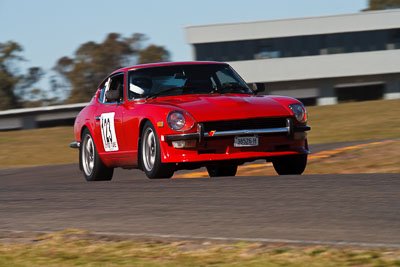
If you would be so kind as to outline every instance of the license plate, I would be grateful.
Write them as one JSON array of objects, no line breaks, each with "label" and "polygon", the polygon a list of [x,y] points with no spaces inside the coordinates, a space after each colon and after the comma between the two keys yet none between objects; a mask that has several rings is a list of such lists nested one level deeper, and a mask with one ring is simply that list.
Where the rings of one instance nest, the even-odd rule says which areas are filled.
[{"label": "license plate", "polygon": [[249,147],[258,146],[258,136],[256,135],[254,136],[236,136],[234,140],[234,147]]}]

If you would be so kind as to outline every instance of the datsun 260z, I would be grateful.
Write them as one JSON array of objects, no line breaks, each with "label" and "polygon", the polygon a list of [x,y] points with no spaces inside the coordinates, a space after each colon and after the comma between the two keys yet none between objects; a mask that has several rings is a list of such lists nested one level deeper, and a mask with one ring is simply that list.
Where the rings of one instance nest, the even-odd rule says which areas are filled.
[{"label": "datsun 260z", "polygon": [[256,89],[250,88],[236,72],[227,63],[211,62],[175,62],[140,65],[120,69],[113,72],[100,83],[95,95],[87,106],[77,116],[74,127],[75,141],[69,145],[79,149],[79,166],[88,181],[110,180],[116,167],[142,169],[149,178],[171,178],[175,171],[182,169],[193,169],[205,166],[210,176],[235,176],[238,166],[247,162],[261,159],[271,162],[278,174],[301,174],[305,169],[309,152],[306,133],[311,128],[306,125],[307,115],[305,107],[297,100],[289,97],[265,95],[258,95]]}]

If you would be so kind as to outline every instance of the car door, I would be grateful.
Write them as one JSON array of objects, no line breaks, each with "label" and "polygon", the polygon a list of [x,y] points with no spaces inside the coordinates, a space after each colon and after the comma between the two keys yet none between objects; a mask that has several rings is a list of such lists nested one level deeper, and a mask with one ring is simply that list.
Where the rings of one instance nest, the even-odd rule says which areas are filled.
[{"label": "car door", "polygon": [[118,165],[118,160],[124,157],[125,146],[124,142],[123,121],[124,108],[123,105],[124,99],[123,95],[124,89],[124,73],[119,73],[109,77],[103,85],[98,101],[99,108],[97,108],[95,130],[97,138],[97,146],[99,153],[104,160],[113,164],[111,165]]}]

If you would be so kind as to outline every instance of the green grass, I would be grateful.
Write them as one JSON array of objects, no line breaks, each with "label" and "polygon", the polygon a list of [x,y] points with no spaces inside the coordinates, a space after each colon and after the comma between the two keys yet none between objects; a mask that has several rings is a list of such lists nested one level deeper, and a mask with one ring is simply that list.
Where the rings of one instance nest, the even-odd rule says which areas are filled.
[{"label": "green grass", "polygon": [[400,173],[400,138],[386,143],[383,143],[365,147],[352,150],[344,151],[329,158],[316,160],[310,160],[307,164],[305,174],[339,174],[362,173]]},{"label": "green grass", "polygon": [[93,235],[85,231],[71,230],[67,231],[39,236],[31,236],[22,240],[9,238],[7,244],[0,241],[0,266],[239,266],[353,266],[399,266],[400,250],[387,248],[372,249],[368,248],[335,247],[319,246],[292,246],[281,244],[248,243],[244,242],[236,243],[215,243],[208,241],[184,240],[179,241],[157,240],[147,240],[131,239],[120,237],[116,241],[111,237]]},{"label": "green grass", "polygon": [[316,106],[308,108],[309,121],[308,123],[312,128],[308,135],[310,143],[316,144],[318,143],[341,142],[360,140],[370,140],[375,139],[400,137],[400,100],[381,100],[377,101],[357,102],[328,106]]},{"label": "green grass", "polygon": [[[394,139],[367,146],[340,152],[327,158],[319,159],[314,159],[310,156],[304,174],[341,174],[364,173],[400,173],[400,139]],[[239,166],[237,176],[265,176],[278,175],[271,164],[263,166],[250,169],[245,166]],[[208,177],[208,173],[206,172],[196,174],[197,177]],[[181,174],[181,178],[186,176]],[[174,177],[177,178],[179,174]]]},{"label": "green grass", "polygon": [[[309,125],[313,128],[309,133],[309,142],[312,144],[334,142],[340,142],[358,140],[365,140],[400,137],[400,100],[380,100],[374,101],[349,103],[330,106],[317,106],[308,108],[309,120]],[[0,145],[1,149],[0,158],[0,167],[15,166],[23,166],[46,165],[73,163],[77,162],[78,156],[78,150],[69,148],[68,144],[74,140],[73,127],[56,127],[40,129],[20,131],[0,132]]]},{"label": "green grass", "polygon": [[46,165],[63,164],[77,162],[78,156],[78,150],[69,148],[69,143],[74,141],[73,127],[56,127],[52,128],[46,128],[31,130],[16,131],[0,132],[0,145],[1,149],[0,158],[0,167],[15,166],[25,166]]}]

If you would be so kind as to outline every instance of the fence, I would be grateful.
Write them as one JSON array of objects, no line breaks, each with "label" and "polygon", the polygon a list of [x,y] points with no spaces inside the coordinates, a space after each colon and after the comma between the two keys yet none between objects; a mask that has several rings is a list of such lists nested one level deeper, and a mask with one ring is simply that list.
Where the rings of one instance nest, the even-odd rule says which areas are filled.
[{"label": "fence", "polygon": [[32,129],[46,127],[60,126],[69,125],[73,125],[76,115],[89,103],[76,103],[78,104],[61,105],[44,107],[32,108],[15,109],[0,111],[0,131],[9,130],[28,129]]}]

